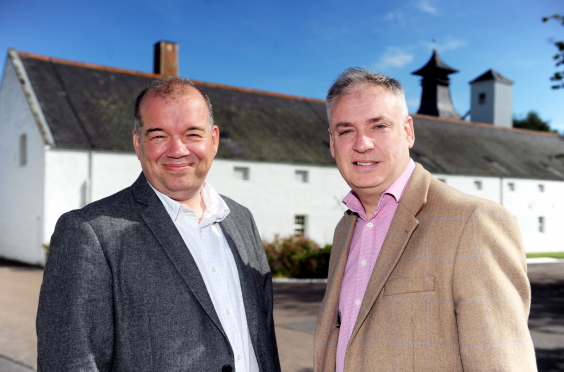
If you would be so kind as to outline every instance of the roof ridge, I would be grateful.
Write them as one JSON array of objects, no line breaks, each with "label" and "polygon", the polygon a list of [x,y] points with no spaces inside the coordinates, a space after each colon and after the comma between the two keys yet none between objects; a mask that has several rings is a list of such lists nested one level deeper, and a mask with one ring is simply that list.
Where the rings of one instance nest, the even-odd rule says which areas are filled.
[{"label": "roof ridge", "polygon": [[[76,66],[101,70],[147,77],[152,78],[158,78],[163,77],[159,74],[142,72],[128,69],[112,67],[96,64],[69,60],[41,55],[22,51],[17,52],[21,56],[59,63]],[[321,103],[325,104],[325,100],[318,99],[287,94],[267,91],[249,88],[239,87],[190,79],[196,84],[199,85],[234,90],[244,92],[266,95],[290,99],[297,100]]]},{"label": "roof ridge", "polygon": [[492,124],[486,123],[467,121],[455,119],[445,118],[428,115],[422,114],[410,114],[410,116],[415,117],[419,117],[423,119],[428,119],[435,120],[457,124],[469,125],[473,126],[486,127],[492,129],[503,130],[517,132],[527,134],[532,134],[548,136],[559,136],[559,133],[539,131],[526,129],[516,128],[512,128],[496,126]]}]

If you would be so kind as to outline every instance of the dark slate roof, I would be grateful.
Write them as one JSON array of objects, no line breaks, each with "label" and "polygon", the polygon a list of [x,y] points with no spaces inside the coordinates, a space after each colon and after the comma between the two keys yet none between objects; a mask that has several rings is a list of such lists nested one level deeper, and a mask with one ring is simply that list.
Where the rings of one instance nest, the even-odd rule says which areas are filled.
[{"label": "dark slate roof", "polygon": [[[134,100],[138,93],[152,80],[161,76],[55,59],[19,52],[21,58],[52,133],[58,148],[133,152],[132,135]],[[219,158],[306,164],[331,165],[335,163],[328,150],[327,122],[324,101],[201,82],[196,82],[209,96],[213,105],[214,119],[222,132],[218,154]]]},{"label": "dark slate roof", "polygon": [[426,76],[446,75],[458,72],[458,70],[452,68],[444,63],[438,55],[437,51],[435,49],[430,59],[425,66],[414,72],[412,72],[413,75]]},{"label": "dark slate roof", "polygon": [[501,81],[509,84],[513,84],[513,81],[512,81],[500,74],[496,71],[492,69],[490,69],[483,74],[481,75],[477,78],[471,81],[470,84],[481,81],[485,81],[492,80]]},{"label": "dark slate roof", "polygon": [[[133,152],[132,139],[132,122],[134,99],[140,90],[157,75],[52,59],[19,52],[58,148]],[[211,98],[215,120],[221,131],[218,158],[301,164],[336,165],[328,149],[327,120],[323,101],[201,82],[196,82]],[[411,157],[432,172],[445,174],[564,180],[564,140],[556,134],[496,127],[489,124],[480,124],[417,114],[413,115],[416,138],[415,145],[411,152]]]},{"label": "dark slate roof", "polygon": [[564,141],[562,137],[551,133],[495,127],[489,124],[471,123],[456,120],[442,119],[430,116],[420,115],[414,115],[415,144],[411,152],[412,158],[431,172],[456,175],[466,175],[557,180],[564,181]]}]

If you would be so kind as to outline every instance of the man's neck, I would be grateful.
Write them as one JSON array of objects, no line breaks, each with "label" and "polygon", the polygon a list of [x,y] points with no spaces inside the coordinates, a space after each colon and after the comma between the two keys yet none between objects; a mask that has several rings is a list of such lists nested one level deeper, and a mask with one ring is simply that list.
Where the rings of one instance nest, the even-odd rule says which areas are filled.
[{"label": "man's neck", "polygon": [[200,222],[206,209],[206,206],[203,198],[201,194],[202,190],[202,189],[191,198],[184,200],[180,200],[172,199],[182,204],[186,208],[192,210],[195,214],[197,218],[198,222]]},{"label": "man's neck", "polygon": [[367,219],[371,219],[374,215],[380,201],[382,194],[382,193],[375,195],[374,194],[368,195],[360,195],[363,193],[357,193],[357,195],[362,204],[363,208],[364,208],[366,217]]}]

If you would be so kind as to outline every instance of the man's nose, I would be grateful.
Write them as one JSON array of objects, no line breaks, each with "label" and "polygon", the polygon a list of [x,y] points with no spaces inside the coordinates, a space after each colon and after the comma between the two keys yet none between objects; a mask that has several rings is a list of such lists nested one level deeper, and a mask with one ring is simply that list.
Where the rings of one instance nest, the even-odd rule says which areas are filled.
[{"label": "man's nose", "polygon": [[189,155],[189,151],[187,145],[183,142],[181,137],[173,137],[170,142],[167,151],[167,156],[173,158],[180,158]]},{"label": "man's nose", "polygon": [[360,153],[364,153],[373,149],[374,145],[372,139],[364,134],[360,133],[359,133],[356,138],[353,144],[353,150]]}]

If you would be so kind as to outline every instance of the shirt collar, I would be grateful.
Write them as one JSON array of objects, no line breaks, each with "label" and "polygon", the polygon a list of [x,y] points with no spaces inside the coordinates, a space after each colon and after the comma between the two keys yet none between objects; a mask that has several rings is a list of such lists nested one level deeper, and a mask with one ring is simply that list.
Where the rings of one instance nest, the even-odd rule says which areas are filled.
[{"label": "shirt collar", "polygon": [[[201,226],[205,226],[216,222],[220,222],[226,218],[231,211],[225,202],[215,190],[205,181],[200,192],[206,207],[200,223]],[[148,181],[147,181],[158,197],[172,220],[176,221],[178,215],[183,208],[193,213],[193,211],[185,207],[180,203],[160,192]]]},{"label": "shirt collar", "polygon": [[[415,168],[415,163],[410,157],[408,164],[406,168],[400,176],[396,179],[392,185],[390,185],[382,195],[379,204],[384,196],[385,195],[389,195],[393,197],[397,203],[400,201],[406,186]],[[349,210],[356,213],[360,216],[365,216],[364,208],[360,200],[356,194],[351,190],[345,197],[342,202],[346,205]]]}]

